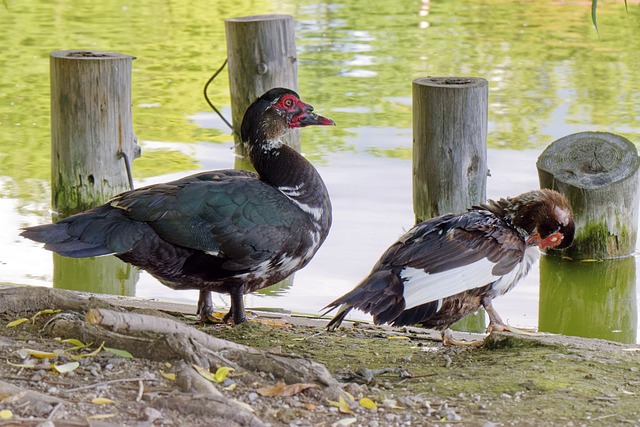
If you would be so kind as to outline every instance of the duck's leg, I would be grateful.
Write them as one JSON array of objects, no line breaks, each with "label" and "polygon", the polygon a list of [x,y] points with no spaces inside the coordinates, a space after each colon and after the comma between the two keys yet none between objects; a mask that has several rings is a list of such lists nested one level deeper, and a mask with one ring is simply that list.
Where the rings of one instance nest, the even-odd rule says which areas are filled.
[{"label": "duck's leg", "polygon": [[488,297],[484,297],[482,303],[489,317],[489,324],[487,328],[487,333],[496,332],[508,332],[525,335],[537,335],[531,332],[516,328],[506,324],[503,321],[497,312],[494,308],[492,304],[492,299]]},{"label": "duck's leg", "polygon": [[244,286],[240,286],[233,289],[230,293],[230,298],[231,304],[229,312],[224,316],[223,321],[225,324],[230,320],[228,319],[233,319],[234,324],[237,325],[246,321],[246,317],[244,305]]},{"label": "duck's leg", "polygon": [[211,292],[204,290],[200,290],[199,294],[199,298],[197,308],[197,315],[199,320],[203,322],[209,321],[213,314],[214,310]]}]

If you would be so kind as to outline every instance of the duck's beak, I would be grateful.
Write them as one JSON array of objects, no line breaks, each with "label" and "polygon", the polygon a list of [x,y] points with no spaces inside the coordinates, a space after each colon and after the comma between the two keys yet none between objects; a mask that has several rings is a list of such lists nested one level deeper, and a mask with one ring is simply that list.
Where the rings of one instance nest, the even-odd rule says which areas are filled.
[{"label": "duck's beak", "polygon": [[330,125],[335,125],[335,122],[332,120],[319,115],[313,113],[314,108],[310,105],[299,101],[299,109],[297,114],[292,117],[292,121],[293,127],[303,127],[315,125],[325,126]]}]

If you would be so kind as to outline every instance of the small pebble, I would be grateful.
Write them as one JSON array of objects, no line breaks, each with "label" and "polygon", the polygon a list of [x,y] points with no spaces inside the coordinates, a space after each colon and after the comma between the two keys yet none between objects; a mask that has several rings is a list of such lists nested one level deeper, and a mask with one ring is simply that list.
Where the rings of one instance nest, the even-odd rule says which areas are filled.
[{"label": "small pebble", "polygon": [[258,393],[252,392],[248,394],[247,397],[250,402],[252,402],[256,401],[259,397]]}]

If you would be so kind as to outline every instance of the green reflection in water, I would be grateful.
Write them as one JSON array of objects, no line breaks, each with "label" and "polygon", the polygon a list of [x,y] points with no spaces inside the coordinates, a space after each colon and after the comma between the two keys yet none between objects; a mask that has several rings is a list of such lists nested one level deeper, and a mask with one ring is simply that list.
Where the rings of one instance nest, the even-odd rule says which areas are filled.
[{"label": "green reflection in water", "polygon": [[53,286],[57,288],[116,295],[135,296],[135,288],[139,275],[138,269],[112,256],[85,258],[80,259],[64,257],[54,253],[53,258],[54,263]]},{"label": "green reflection in water", "polygon": [[627,343],[635,343],[637,328],[636,277],[636,259],[632,257],[596,262],[573,262],[550,256],[543,256],[540,261],[540,280],[539,327],[540,331],[594,338],[600,338]]}]

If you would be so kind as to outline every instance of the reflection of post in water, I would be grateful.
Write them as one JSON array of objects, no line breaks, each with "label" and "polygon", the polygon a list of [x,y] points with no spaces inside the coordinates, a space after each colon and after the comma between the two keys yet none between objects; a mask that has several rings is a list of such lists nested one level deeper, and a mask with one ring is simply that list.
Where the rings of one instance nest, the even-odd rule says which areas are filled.
[{"label": "reflection of post in water", "polygon": [[54,268],[53,273],[53,279],[54,287],[81,291],[85,291],[108,294],[130,296],[135,295],[135,286],[140,272],[137,268],[112,256],[85,258],[69,258],[53,253]]},{"label": "reflection of post in water", "polygon": [[595,262],[581,262],[569,261],[545,255],[540,261],[540,290],[539,331],[586,337],[601,338],[626,343],[635,343],[637,331],[636,276],[636,259],[633,257]]},{"label": "reflection of post in water", "polygon": [[[51,53],[51,74],[52,206],[57,220],[101,204],[116,194],[129,189],[129,179],[122,156],[131,161],[140,154],[132,129],[131,100],[131,74],[133,57],[109,52],[61,51]],[[54,287],[122,295],[133,295],[139,274],[137,269],[111,256],[85,259],[66,258],[53,253],[54,269]]]}]

